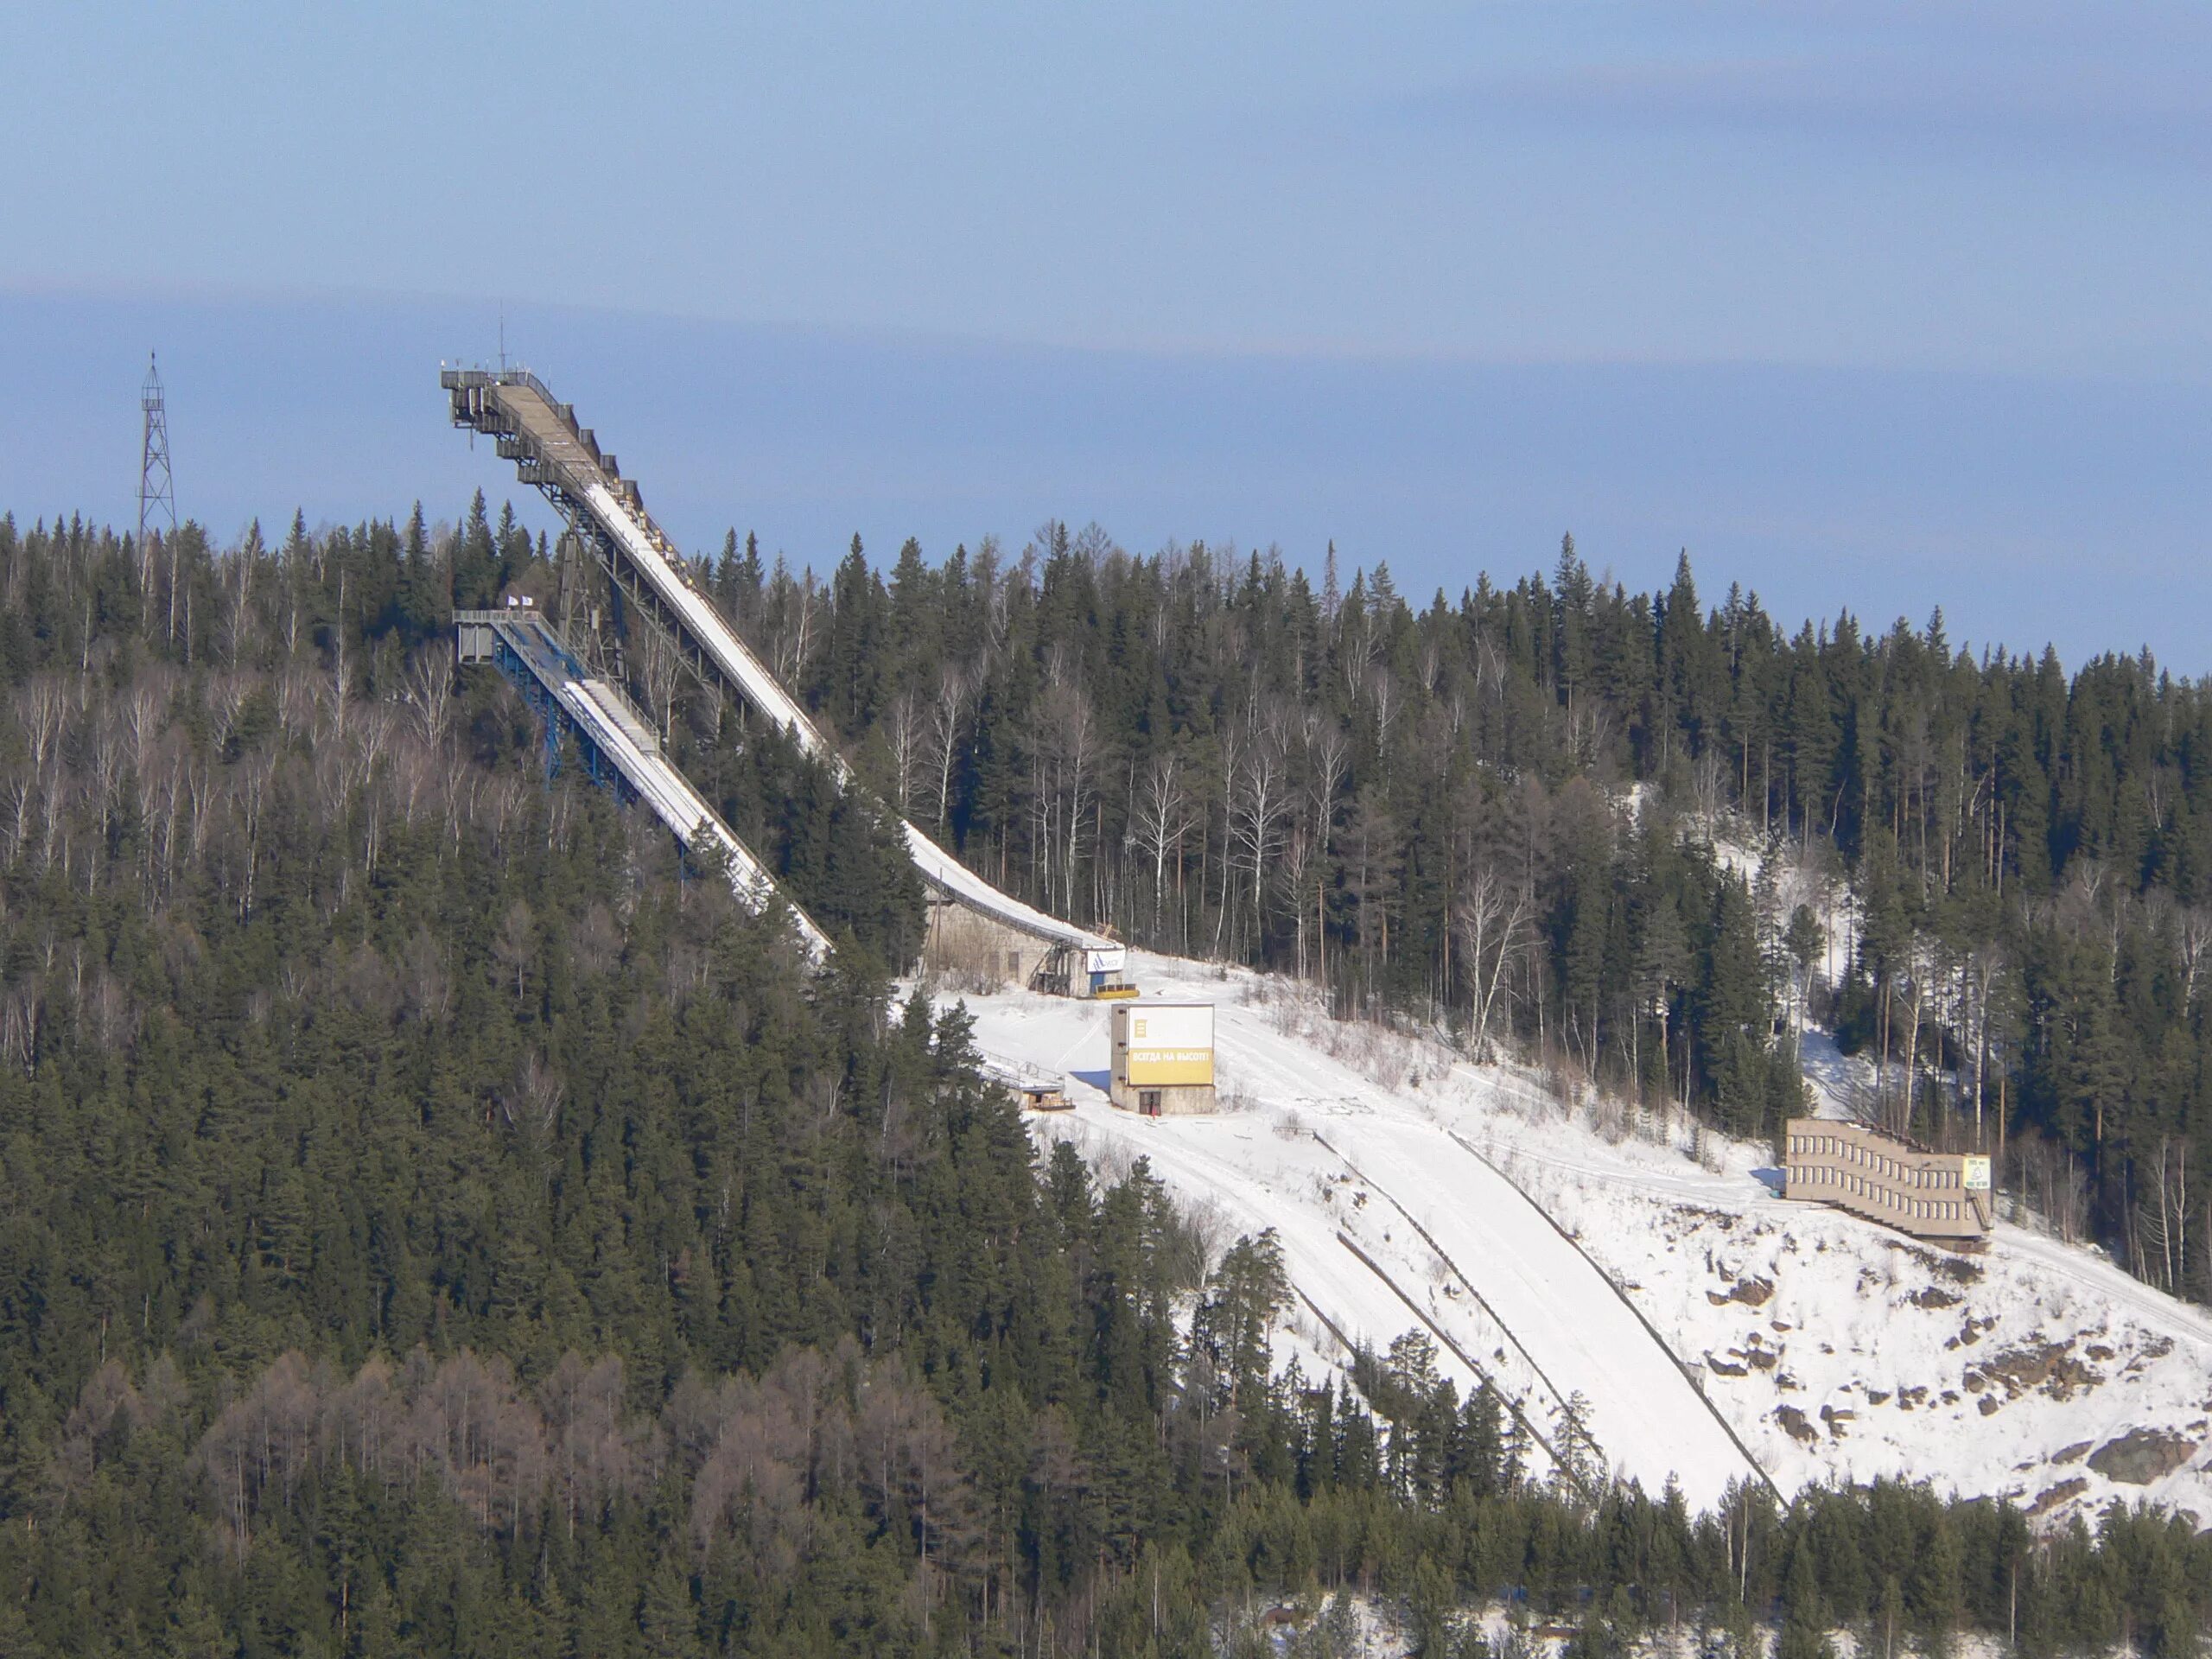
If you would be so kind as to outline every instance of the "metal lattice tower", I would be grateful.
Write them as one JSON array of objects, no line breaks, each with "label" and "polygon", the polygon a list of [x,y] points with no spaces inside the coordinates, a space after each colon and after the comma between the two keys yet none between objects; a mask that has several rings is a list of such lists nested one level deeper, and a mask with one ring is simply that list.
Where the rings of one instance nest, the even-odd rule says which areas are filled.
[{"label": "metal lattice tower", "polygon": [[149,525],[165,514],[168,533],[174,537],[177,524],[163,390],[154,354],[149,353],[149,368],[142,386],[143,436],[141,482],[139,491],[138,535],[142,559],[149,559],[148,532]]}]

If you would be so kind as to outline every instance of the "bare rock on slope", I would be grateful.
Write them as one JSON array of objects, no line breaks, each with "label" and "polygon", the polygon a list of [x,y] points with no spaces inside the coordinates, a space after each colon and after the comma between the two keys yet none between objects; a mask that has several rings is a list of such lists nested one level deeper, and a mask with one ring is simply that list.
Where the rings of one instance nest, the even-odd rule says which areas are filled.
[{"label": "bare rock on slope", "polygon": [[2198,1449],[2198,1443],[2170,1432],[2153,1428],[2139,1428],[2103,1446],[2088,1457],[2088,1466],[2118,1484],[2147,1485],[2182,1467]]},{"label": "bare rock on slope", "polygon": [[1771,1280],[1762,1277],[1751,1277],[1732,1283],[1726,1292],[1707,1291],[1707,1300],[1713,1306],[1722,1306],[1735,1303],[1755,1308],[1764,1306],[1774,1296],[1775,1286]]},{"label": "bare rock on slope", "polygon": [[2077,1476],[2055,1484],[2043,1491],[2025,1510],[2026,1518],[2037,1519],[2086,1491],[2089,1484],[2086,1478]]}]

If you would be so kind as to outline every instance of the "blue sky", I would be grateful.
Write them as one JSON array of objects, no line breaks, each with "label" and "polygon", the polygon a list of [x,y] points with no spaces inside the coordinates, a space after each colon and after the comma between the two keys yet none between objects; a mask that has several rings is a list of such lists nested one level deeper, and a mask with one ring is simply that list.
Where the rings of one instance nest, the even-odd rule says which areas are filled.
[{"label": "blue sky", "polygon": [[0,505],[129,516],[142,353],[159,345],[172,387],[181,505],[226,535],[257,514],[343,518],[512,486],[442,423],[431,381],[438,356],[489,357],[499,329],[607,435],[679,537],[705,542],[733,522],[800,558],[832,558],[855,529],[879,551],[1094,518],[1134,548],[1195,536],[1391,566],[1416,591],[1551,563],[1560,530],[1630,583],[1660,582],[1687,545],[1711,597],[1739,580],[1785,616],[1948,613],[1953,636],[2088,652],[2149,644],[2182,672],[2206,671],[2212,419],[2210,16],[2183,6],[1700,4],[861,6],[383,8],[139,7],[131,22],[52,7],[12,22],[11,164],[0,182]]}]

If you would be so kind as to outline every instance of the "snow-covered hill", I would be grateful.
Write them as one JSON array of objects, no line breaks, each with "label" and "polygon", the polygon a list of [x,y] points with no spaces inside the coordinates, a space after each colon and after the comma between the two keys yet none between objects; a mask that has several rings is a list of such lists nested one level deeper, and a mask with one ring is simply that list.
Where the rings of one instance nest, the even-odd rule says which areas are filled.
[{"label": "snow-covered hill", "polygon": [[1481,1370],[1498,1383],[1541,1435],[1554,1439],[1566,1401],[1579,1394],[1604,1460],[1654,1489],[1673,1474],[1693,1503],[1710,1503],[1732,1479],[1765,1476],[1786,1493],[1810,1481],[1900,1475],[1969,1495],[2007,1493],[2052,1516],[2118,1497],[2143,1497],[2212,1518],[2212,1321],[2087,1253],[2005,1228],[1985,1255],[1954,1256],[1829,1211],[1777,1200],[1757,1173],[1758,1154],[1596,1099],[1572,1110],[1517,1069],[1470,1066],[1440,1045],[1329,1021],[1299,988],[1263,976],[1132,953],[1132,976],[1149,994],[1214,1000],[1224,1112],[1205,1118],[1139,1119],[1106,1101],[1107,1009],[1017,991],[967,998],[985,1052],[1067,1074],[1074,1110],[1033,1119],[1039,1136],[1064,1135],[1109,1168],[1141,1155],[1189,1205],[1216,1215],[1228,1236],[1275,1227],[1304,1306],[1290,1340],[1316,1363],[1341,1363],[1348,1344],[1427,1328],[1463,1388]]}]

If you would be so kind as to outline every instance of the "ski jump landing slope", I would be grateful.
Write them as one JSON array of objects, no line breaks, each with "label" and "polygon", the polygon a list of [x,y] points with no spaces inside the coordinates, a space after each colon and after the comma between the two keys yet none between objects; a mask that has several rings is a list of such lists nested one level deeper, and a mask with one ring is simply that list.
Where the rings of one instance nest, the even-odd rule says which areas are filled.
[{"label": "ski jump landing slope", "polygon": [[1214,1214],[1226,1236],[1275,1228],[1292,1281],[1312,1314],[1300,1337],[1319,1359],[1341,1361],[1344,1342],[1384,1348],[1402,1332],[1424,1326],[1439,1339],[1440,1368],[1465,1391],[1481,1373],[1514,1402],[1535,1431],[1555,1443],[1568,1401],[1579,1395],[1598,1463],[1657,1492],[1672,1477],[1694,1508],[1714,1505],[1730,1484],[1765,1479],[1663,1343],[1637,1318],[1610,1281],[1512,1182],[1454,1137],[1455,1116],[1426,1108],[1417,1087],[1384,1090],[1347,1065],[1280,1031],[1270,1009],[1237,1001],[1231,984],[1200,965],[1147,957],[1142,973],[1149,991],[1216,1001],[1218,1073],[1232,1109],[1215,1116],[1146,1119],[1113,1109],[1102,1088],[1108,1053],[1104,1017],[1094,1008],[1014,992],[968,999],[983,1052],[1068,1073],[1074,1110],[1038,1119],[1039,1134],[1066,1135],[1110,1167],[1140,1157],[1189,1205]]},{"label": "ski jump landing slope", "polygon": [[[452,395],[455,423],[496,434],[503,457],[515,460],[523,478],[543,490],[574,518],[583,518],[598,531],[603,556],[649,597],[709,671],[756,711],[785,729],[802,749],[831,766],[842,781],[851,775],[842,758],[690,577],[683,558],[646,513],[636,483],[622,480],[612,458],[535,377],[525,371],[445,371],[441,382]],[[944,896],[1018,931],[1071,949],[1103,953],[1118,963],[1122,948],[1112,940],[1056,918],[1001,892],[970,871],[911,822],[900,821],[908,852],[925,881]]]},{"label": "ski jump landing slope", "polygon": [[1536,1076],[1513,1066],[1477,1066],[1425,1037],[1338,1023],[1300,987],[1266,976],[1144,955],[1136,964],[1148,992],[1214,1001],[1223,1111],[1211,1117],[1148,1120],[1113,1110],[1101,1092],[1109,1046],[1101,1011],[1021,991],[967,998],[982,1051],[1062,1071],[1074,1109],[1032,1117],[1034,1135],[1071,1139],[1109,1179],[1140,1155],[1224,1243],[1274,1226],[1300,1303],[1276,1347],[1315,1378],[1343,1363],[1349,1344],[1384,1347],[1405,1331],[1426,1328],[1438,1343],[1441,1369],[1462,1388],[1486,1375],[1537,1430],[1554,1440],[1564,1400],[1580,1393],[1601,1462],[1655,1485],[1673,1472],[1690,1503],[1708,1505],[1755,1463],[1786,1496],[1811,1484],[1926,1480],[1945,1494],[2012,1500],[2041,1527],[2095,1520],[2114,1502],[2146,1503],[2202,1525],[2212,1513],[2212,1316],[2134,1281],[2100,1254],[2031,1231],[2033,1217],[2008,1217],[1983,1254],[1957,1256],[1835,1211],[1775,1198],[1764,1175],[1770,1148],[1725,1141],[1595,1096],[1566,1104]]},{"label": "ski jump landing slope", "polygon": [[1457,1141],[1440,1149],[1434,1128],[1379,1117],[1354,1122],[1342,1139],[1347,1159],[1423,1227],[1440,1252],[1479,1286],[1484,1298],[1559,1389],[1584,1395],[1590,1432],[1610,1463],[1656,1492],[1675,1474],[1694,1502],[1709,1503],[1728,1482],[1764,1479],[1689,1377],[1600,1271],[1511,1182]]}]

